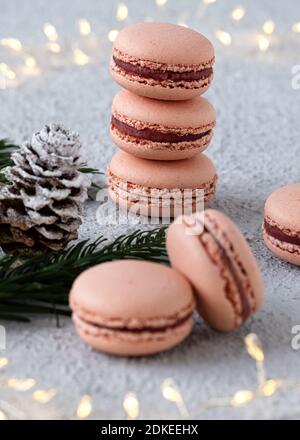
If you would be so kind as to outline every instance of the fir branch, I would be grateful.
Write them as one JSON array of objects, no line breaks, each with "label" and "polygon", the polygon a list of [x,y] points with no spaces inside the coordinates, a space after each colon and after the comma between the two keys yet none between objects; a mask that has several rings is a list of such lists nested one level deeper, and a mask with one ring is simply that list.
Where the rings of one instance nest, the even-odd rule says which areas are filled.
[{"label": "fir branch", "polygon": [[74,280],[81,272],[94,265],[120,259],[140,259],[168,263],[165,245],[165,227],[147,231],[137,231],[129,235],[122,235],[107,245],[107,239],[101,236],[95,242],[82,241],[57,255],[51,253],[30,257],[6,256],[0,258],[0,319],[28,321],[30,315],[54,313],[65,315],[69,315],[68,302],[69,291]]}]

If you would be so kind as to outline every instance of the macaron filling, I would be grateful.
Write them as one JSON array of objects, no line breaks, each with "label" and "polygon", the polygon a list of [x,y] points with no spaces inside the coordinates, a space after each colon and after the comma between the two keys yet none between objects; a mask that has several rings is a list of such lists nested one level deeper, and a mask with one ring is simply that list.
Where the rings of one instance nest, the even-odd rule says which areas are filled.
[{"label": "macaron filling", "polygon": [[277,240],[294,245],[299,246],[300,246],[300,235],[298,236],[293,236],[289,235],[277,226],[270,224],[265,218],[264,223],[264,228],[266,233],[271,237]]},{"label": "macaron filling", "polygon": [[[225,246],[221,242],[213,231],[211,227],[206,224],[203,227],[203,231],[208,234],[212,238],[216,245],[219,251],[221,258],[224,263],[224,265],[228,270],[233,280],[237,290],[240,299],[241,307],[241,311],[240,318],[242,319],[242,323],[246,321],[252,313],[252,309],[251,305],[249,301],[249,297],[248,292],[244,286],[244,283],[241,277],[239,272],[235,266],[232,257],[228,252]],[[246,273],[245,269],[241,266],[241,262],[237,262],[243,276],[245,278]],[[202,236],[200,235],[200,240],[202,245],[206,247],[202,240]],[[226,282],[226,288],[230,290],[230,284]],[[232,242],[229,247],[233,249]],[[228,297],[229,300],[229,294]]]},{"label": "macaron filling", "polygon": [[200,133],[192,133],[180,135],[180,134],[172,132],[165,132],[165,133],[149,128],[138,129],[121,121],[114,116],[112,116],[111,122],[112,128],[116,129],[123,134],[134,137],[140,139],[148,140],[153,142],[164,143],[170,143],[191,142],[196,141],[210,135],[212,131],[211,129]]},{"label": "macaron filling", "polygon": [[213,67],[208,67],[203,69],[197,70],[191,70],[178,72],[169,70],[159,70],[153,69],[143,66],[124,61],[120,59],[113,55],[113,59],[117,67],[124,71],[126,74],[133,75],[148,79],[153,79],[159,81],[163,81],[170,80],[175,82],[186,81],[199,81],[204,80],[212,76],[213,72]]},{"label": "macaron filling", "polygon": [[147,332],[148,333],[156,333],[165,332],[176,328],[185,324],[191,319],[193,315],[193,311],[189,310],[188,314],[184,316],[179,316],[177,320],[172,323],[166,325],[158,326],[153,326],[147,325],[134,328],[135,327],[127,327],[126,325],[122,326],[109,326],[109,325],[92,322],[84,318],[74,311],[73,318],[95,328],[114,332],[118,332],[136,334]]}]

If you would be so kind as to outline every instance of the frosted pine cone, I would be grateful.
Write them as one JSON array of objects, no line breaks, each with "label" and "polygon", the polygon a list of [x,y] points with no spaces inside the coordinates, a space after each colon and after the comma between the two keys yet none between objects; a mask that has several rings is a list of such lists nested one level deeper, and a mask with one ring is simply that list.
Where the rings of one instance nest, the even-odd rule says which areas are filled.
[{"label": "frosted pine cone", "polygon": [[90,178],[78,171],[80,147],[79,135],[66,129],[62,125],[51,124],[33,135],[31,143],[27,143],[11,155],[14,165],[6,168],[5,175],[10,184],[0,187],[0,244],[5,252],[12,252],[43,251],[49,249],[56,251],[63,249],[68,242],[78,237],[78,229],[81,223],[80,217],[82,210],[83,203],[87,198],[87,190],[90,185]]}]

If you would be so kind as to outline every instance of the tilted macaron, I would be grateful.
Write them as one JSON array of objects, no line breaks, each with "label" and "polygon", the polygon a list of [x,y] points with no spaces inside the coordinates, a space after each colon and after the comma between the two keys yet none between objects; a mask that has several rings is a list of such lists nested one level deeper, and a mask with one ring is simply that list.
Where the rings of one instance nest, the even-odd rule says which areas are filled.
[{"label": "tilted macaron", "polygon": [[107,171],[107,179],[110,195],[116,203],[134,213],[152,217],[174,217],[178,214],[195,212],[202,202],[206,205],[211,201],[215,194],[217,179],[216,170],[211,160],[203,154],[198,154],[189,159],[173,161],[158,161],[141,159],[119,150],[113,157]]},{"label": "tilted macaron", "polygon": [[263,231],[264,241],[268,248],[277,256],[285,261],[296,265],[300,265],[300,183],[290,185],[280,188],[271,194],[267,200],[265,205]]},{"label": "tilted macaron", "polygon": [[212,105],[204,98],[199,97],[189,100],[176,102],[172,101],[162,101],[141,97],[125,90],[121,90],[114,98],[112,108],[111,135],[114,142],[122,149],[138,157],[156,160],[175,160],[188,158],[206,149],[211,141],[216,119],[215,111]]},{"label": "tilted macaron", "polygon": [[119,34],[113,46],[112,58],[110,67],[112,76],[121,86],[135,93],[146,97],[167,100],[183,100],[195,97],[207,90],[213,78],[213,66],[215,58],[213,46],[208,39],[199,33],[188,28],[173,24],[153,22],[154,23],[140,23],[131,25],[123,29]]},{"label": "tilted macaron", "polygon": [[73,311],[73,319],[79,336],[94,349],[118,355],[147,355],[160,352],[171,348],[183,341],[189,334],[192,328],[195,303],[191,286],[181,274],[170,268],[161,264],[152,262],[128,260],[119,260],[98,265],[82,273],[74,282],[70,296],[70,305]]},{"label": "tilted macaron", "polygon": [[169,227],[167,235],[167,249],[172,266],[181,272],[192,284],[197,295],[199,312],[205,321],[212,327],[218,330],[227,332],[233,330],[241,325],[252,315],[256,312],[263,302],[263,284],[261,274],[256,260],[242,234],[229,218],[216,210],[207,210],[201,213],[179,219]]}]

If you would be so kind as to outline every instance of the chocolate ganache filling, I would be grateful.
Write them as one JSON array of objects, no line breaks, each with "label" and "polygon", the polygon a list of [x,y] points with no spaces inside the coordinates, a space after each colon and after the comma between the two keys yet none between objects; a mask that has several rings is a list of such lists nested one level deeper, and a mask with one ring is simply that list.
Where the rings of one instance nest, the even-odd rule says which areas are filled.
[{"label": "chocolate ganache filling", "polygon": [[300,236],[297,237],[288,235],[276,226],[272,225],[265,220],[264,223],[264,228],[267,234],[272,237],[280,241],[285,242],[291,244],[300,246]]},{"label": "chocolate ganache filling", "polygon": [[222,258],[232,276],[238,291],[240,297],[242,308],[242,315],[241,315],[243,322],[247,320],[251,313],[251,307],[249,302],[247,293],[241,280],[237,270],[234,265],[231,258],[228,254],[226,250],[218,239],[215,235],[210,229],[205,226],[204,231],[210,234],[210,235],[214,240],[220,250]]},{"label": "chocolate ganache filling", "polygon": [[170,80],[175,82],[184,81],[195,81],[204,80],[208,78],[212,75],[213,71],[213,67],[203,69],[198,71],[177,72],[165,70],[157,70],[134,64],[121,60],[113,56],[113,59],[116,65],[128,74],[136,75],[145,78],[152,79],[160,81]]},{"label": "chocolate ganache filling", "polygon": [[203,133],[193,134],[187,134],[181,135],[176,133],[168,132],[164,133],[148,128],[138,129],[127,124],[117,119],[116,117],[112,116],[111,124],[113,128],[115,128],[122,133],[136,138],[143,139],[155,142],[162,143],[172,143],[189,142],[196,141],[210,134],[211,130],[209,130]]},{"label": "chocolate ganache filling", "polygon": [[90,321],[86,320],[81,317],[79,318],[83,321],[88,324],[98,328],[101,329],[112,331],[119,331],[131,333],[139,333],[144,332],[155,333],[162,332],[174,329],[181,325],[185,324],[192,316],[194,314],[191,312],[186,316],[180,319],[176,322],[172,324],[159,327],[153,327],[147,326],[139,328],[131,328],[124,326],[116,327],[98,324],[96,324]]}]

